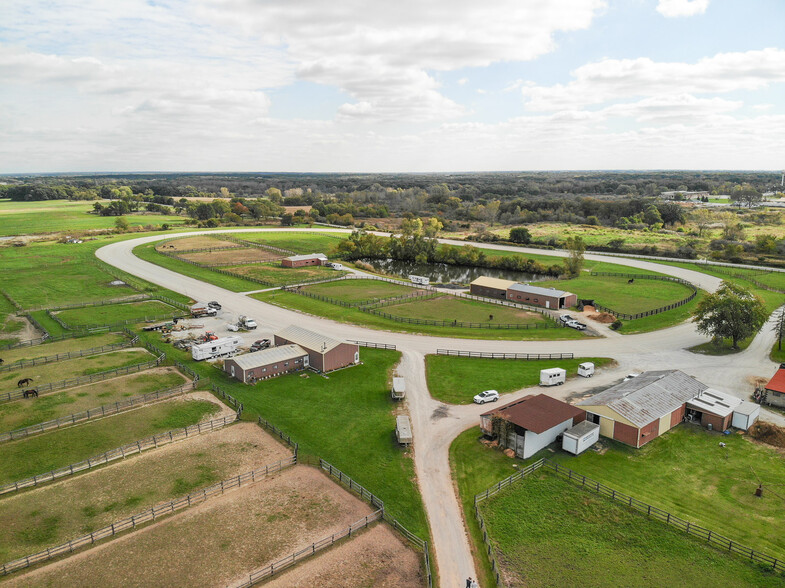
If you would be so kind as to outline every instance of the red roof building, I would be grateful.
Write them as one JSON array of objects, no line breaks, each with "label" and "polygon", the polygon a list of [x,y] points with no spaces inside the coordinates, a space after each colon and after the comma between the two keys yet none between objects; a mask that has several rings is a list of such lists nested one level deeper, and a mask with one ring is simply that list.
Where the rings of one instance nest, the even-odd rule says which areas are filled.
[{"label": "red roof building", "polygon": [[781,364],[779,368],[770,381],[766,384],[764,393],[759,402],[780,407],[785,409],[785,364]]}]

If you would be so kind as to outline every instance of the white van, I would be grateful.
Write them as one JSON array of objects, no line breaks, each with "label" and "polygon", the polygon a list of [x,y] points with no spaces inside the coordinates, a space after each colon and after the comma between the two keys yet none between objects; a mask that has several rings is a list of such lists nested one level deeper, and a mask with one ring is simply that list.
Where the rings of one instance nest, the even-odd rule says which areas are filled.
[{"label": "white van", "polygon": [[550,386],[563,384],[566,380],[566,370],[559,368],[551,368],[549,369],[544,369],[540,371],[540,386]]}]

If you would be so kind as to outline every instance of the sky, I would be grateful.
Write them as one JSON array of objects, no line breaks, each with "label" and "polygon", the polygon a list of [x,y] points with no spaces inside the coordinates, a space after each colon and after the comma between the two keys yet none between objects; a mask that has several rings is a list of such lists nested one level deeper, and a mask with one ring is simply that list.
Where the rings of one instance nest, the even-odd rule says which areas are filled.
[{"label": "sky", "polygon": [[407,172],[664,169],[784,169],[785,160],[785,2],[779,0],[333,0],[4,0],[0,5],[0,173],[173,171],[278,172]]}]

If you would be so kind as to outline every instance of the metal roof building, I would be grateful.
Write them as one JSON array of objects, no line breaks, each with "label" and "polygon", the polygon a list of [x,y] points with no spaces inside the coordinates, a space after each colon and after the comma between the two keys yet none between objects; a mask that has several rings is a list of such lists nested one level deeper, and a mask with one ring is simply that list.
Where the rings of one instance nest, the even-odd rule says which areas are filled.
[{"label": "metal roof building", "polygon": [[257,351],[228,359],[224,362],[224,371],[233,377],[245,383],[251,383],[286,373],[303,369],[309,367],[309,353],[300,346],[295,344],[289,344]]},{"label": "metal roof building", "polygon": [[511,301],[534,305],[552,309],[568,308],[577,304],[577,295],[569,292],[558,290],[554,288],[548,288],[519,283],[515,283],[507,289],[507,294],[506,298]]},{"label": "metal roof building", "polygon": [[508,288],[517,283],[509,280],[494,278],[486,276],[480,276],[470,283],[470,291],[472,295],[505,299],[507,295]]},{"label": "metal roof building", "polygon": [[295,344],[300,346],[308,353],[311,367],[319,371],[326,372],[359,363],[359,346],[355,343],[340,341],[295,325],[290,326],[274,334],[275,345]]}]

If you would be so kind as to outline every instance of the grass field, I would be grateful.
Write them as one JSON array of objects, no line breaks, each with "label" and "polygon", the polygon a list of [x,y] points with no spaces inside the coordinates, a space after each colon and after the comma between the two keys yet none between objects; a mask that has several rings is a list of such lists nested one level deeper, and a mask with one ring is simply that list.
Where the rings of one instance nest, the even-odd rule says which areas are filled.
[{"label": "grass field", "polygon": [[472,404],[473,396],[486,389],[494,389],[503,394],[539,384],[540,369],[559,367],[568,371],[568,378],[577,377],[577,365],[587,361],[594,362],[597,369],[614,361],[609,358],[581,358],[558,360],[514,360],[426,355],[426,372],[428,387],[431,396],[441,401],[456,404]]},{"label": "grass field", "polygon": [[219,407],[214,402],[178,399],[153,405],[74,427],[62,429],[36,436],[0,444],[0,461],[3,465],[0,475],[0,483],[8,483],[42,473],[80,461],[142,438],[197,423],[206,416],[218,411]]},{"label": "grass field", "polygon": [[346,239],[346,235],[340,236],[323,233],[273,232],[262,232],[237,235],[242,239],[265,244],[292,251],[299,254],[318,253],[323,253],[329,256],[341,241]]},{"label": "grass field", "polygon": [[[342,322],[357,324],[374,329],[449,337],[480,339],[519,340],[543,340],[578,339],[584,336],[577,330],[566,328],[526,329],[480,329],[418,325],[397,322],[352,308],[347,308],[288,292],[273,291],[251,294],[253,298],[269,303]],[[392,306],[381,310],[392,314],[396,307]],[[443,317],[430,317],[437,321]]]},{"label": "grass field", "polygon": [[0,351],[0,356],[4,361],[6,366],[24,360],[30,360],[68,352],[75,352],[101,346],[119,343],[129,340],[123,333],[105,333],[100,334],[68,339],[35,345]]},{"label": "grass field", "polygon": [[36,366],[31,366],[0,373],[0,391],[7,391],[15,389],[18,380],[27,377],[33,378],[33,386],[49,383],[92,374],[137,364],[154,359],[153,355],[146,350],[138,349],[124,349],[102,354],[94,355]]},{"label": "grass field", "polygon": [[[116,217],[103,217],[87,213],[93,210],[93,201],[71,201],[63,200],[32,202],[14,202],[5,199],[0,201],[0,236],[70,231],[70,232],[94,229],[111,229],[115,227]],[[171,226],[183,224],[185,217],[158,215],[160,214],[130,214],[125,216],[131,226],[160,226],[165,223]]]},{"label": "grass field", "polygon": [[105,381],[49,394],[22,401],[0,403],[0,432],[6,432],[44,422],[64,416],[125,400],[132,397],[176,386],[185,382],[186,378],[171,367],[165,367]]},{"label": "grass field", "polygon": [[628,321],[622,321],[622,326],[618,332],[625,334],[629,334],[644,333],[673,326],[683,322],[692,320],[692,313],[696,307],[706,294],[704,290],[698,290],[696,297],[691,301],[679,307],[659,314]]},{"label": "grass field", "polygon": [[[548,250],[543,250],[542,253],[534,253],[489,249],[482,250],[489,258],[498,257],[512,257],[519,256],[528,259],[532,259],[541,263],[547,267],[554,265],[563,265],[564,258],[548,253]],[[584,259],[583,269],[587,272],[606,272],[625,273],[646,274],[656,275],[660,272],[654,272],[649,270],[645,270],[623,265],[589,259]],[[587,250],[586,255],[592,255]]]},{"label": "grass field", "polygon": [[[67,330],[65,329],[47,314],[46,310],[32,311],[30,314],[51,336],[56,336],[73,334],[73,331]],[[36,336],[40,338],[40,334]]]},{"label": "grass field", "polygon": [[4,497],[0,504],[0,526],[6,531],[0,535],[0,562],[5,562],[53,546],[98,529],[157,504],[176,498],[197,489],[285,458],[291,453],[252,423],[241,423],[199,436],[127,459],[121,462],[30,491]]},{"label": "grass field", "polygon": [[350,280],[317,284],[305,287],[304,290],[310,293],[328,297],[350,303],[384,299],[406,295],[412,295],[418,292],[425,292],[424,290],[378,280],[362,279]]},{"label": "grass field", "polygon": [[56,312],[58,317],[70,326],[98,325],[119,323],[125,321],[132,321],[141,322],[147,317],[166,315],[171,316],[182,315],[183,311],[158,300],[144,300],[146,301],[69,309]]},{"label": "grass field", "polygon": [[509,307],[445,295],[441,295],[435,298],[411,302],[406,302],[385,307],[380,310],[396,317],[412,318],[441,321],[441,320],[473,323],[547,325],[554,328],[553,322],[540,313],[530,311],[520,308]]},{"label": "grass field", "polygon": [[510,586],[572,586],[578,577],[582,586],[605,587],[649,585],[674,586],[689,584],[707,586],[781,586],[784,579],[782,575],[767,571],[667,526],[599,496],[594,495],[548,473],[539,472],[482,503],[481,509],[505,577]]},{"label": "grass field", "polygon": [[297,268],[286,268],[281,266],[279,261],[267,264],[239,265],[222,268],[228,271],[266,281],[276,285],[286,285],[322,279],[332,279],[340,277],[349,273],[343,270],[338,271],[322,266],[313,266]]}]

